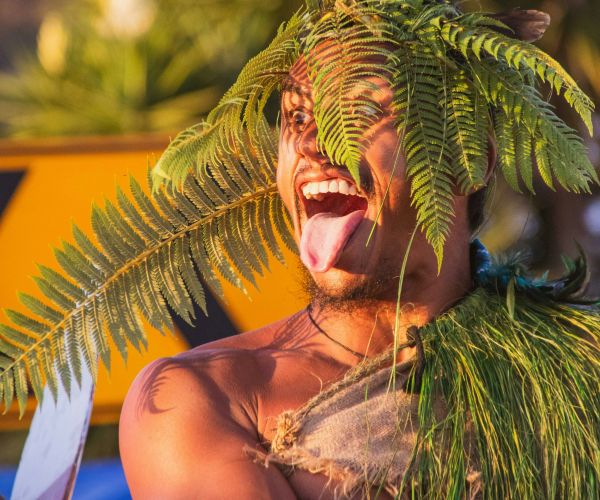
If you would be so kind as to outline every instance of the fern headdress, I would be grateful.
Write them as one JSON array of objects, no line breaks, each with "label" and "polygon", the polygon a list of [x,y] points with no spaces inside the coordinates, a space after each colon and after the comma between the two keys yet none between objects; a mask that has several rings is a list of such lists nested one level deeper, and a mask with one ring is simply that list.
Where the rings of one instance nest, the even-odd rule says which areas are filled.
[{"label": "fern headdress", "polygon": [[98,358],[109,366],[109,335],[124,358],[130,345],[138,349],[146,343],[141,317],[158,329],[171,328],[169,307],[190,323],[194,317],[194,302],[205,308],[204,290],[199,275],[219,294],[218,274],[241,288],[268,266],[268,252],[281,259],[280,243],[293,247],[288,220],[275,184],[278,130],[267,121],[268,101],[278,90],[293,64],[304,56],[313,88],[318,147],[336,164],[346,166],[359,184],[358,167],[364,146],[360,138],[382,111],[367,94],[358,103],[348,98],[347,89],[374,73],[385,78],[394,92],[393,102],[418,222],[441,262],[445,242],[453,216],[453,191],[456,186],[466,194],[484,185],[489,134],[496,138],[500,169],[512,188],[533,190],[533,173],[537,168],[546,184],[580,192],[598,180],[579,135],[558,118],[535,85],[541,80],[566,99],[591,133],[592,102],[558,63],[532,44],[514,37],[517,33],[500,19],[480,13],[464,14],[448,1],[402,0],[307,0],[306,5],[281,27],[270,45],[247,64],[234,84],[203,122],[181,133],[173,141],[148,178],[151,194],[132,178],[129,195],[118,189],[115,201],[92,209],[93,237],[73,227],[73,240],[54,251],[61,270],[42,267],[36,280],[41,296],[20,295],[27,312],[6,311],[11,325],[0,325],[0,394],[7,410],[15,396],[24,411],[29,382],[39,399],[45,382],[55,394],[59,380],[68,391],[74,378],[79,381],[83,364],[96,374]]},{"label": "fern headdress", "polygon": [[467,194],[485,185],[489,134],[496,139],[499,168],[512,188],[533,191],[533,174],[536,167],[545,183],[553,189],[555,182],[571,192],[589,191],[589,185],[599,180],[578,134],[559,119],[535,86],[540,80],[566,99],[592,134],[592,102],[558,63],[538,48],[516,36],[535,38],[546,17],[540,13],[529,13],[534,21],[533,31],[523,32],[522,25],[508,27],[509,18],[478,13],[464,14],[448,1],[404,0],[315,0],[283,26],[272,44],[248,64],[234,85],[202,125],[184,132],[158,164],[154,174],[180,188],[189,173],[220,169],[225,158],[241,156],[240,144],[246,141],[258,150],[270,139],[259,125],[264,122],[264,107],[271,94],[278,89],[292,63],[301,56],[305,58],[313,88],[318,147],[336,164],[346,166],[357,182],[364,135],[382,111],[368,91],[358,99],[349,95],[349,90],[359,88],[366,77],[373,75],[383,77],[394,91],[393,103],[412,190],[412,203],[417,208],[418,222],[441,263],[444,244],[454,214],[452,203],[454,186]]}]

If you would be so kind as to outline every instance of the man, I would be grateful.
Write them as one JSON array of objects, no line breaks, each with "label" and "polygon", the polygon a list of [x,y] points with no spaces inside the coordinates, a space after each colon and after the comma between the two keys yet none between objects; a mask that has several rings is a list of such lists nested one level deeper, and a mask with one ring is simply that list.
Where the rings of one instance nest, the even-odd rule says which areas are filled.
[{"label": "man", "polygon": [[[207,344],[169,360],[160,360],[147,367],[130,389],[120,423],[122,457],[132,495],[141,498],[294,498],[326,498],[335,487],[325,477],[296,472],[287,480],[275,467],[260,468],[243,449],[266,449],[274,435],[277,416],[285,410],[296,409],[364,358],[374,357],[393,344],[398,275],[415,223],[402,159],[394,175],[392,158],[399,140],[391,108],[392,91],[381,78],[371,77],[384,116],[369,131],[361,172],[360,191],[346,169],[335,166],[317,149],[312,94],[305,61],[301,59],[292,68],[282,96],[282,120],[277,177],[279,191],[293,220],[301,256],[315,282],[315,296],[310,309],[253,332]],[[467,293],[471,287],[469,248],[468,196],[456,196],[456,218],[448,244],[447,258],[438,276],[436,256],[422,234],[416,234],[404,281],[401,338],[407,326],[427,323]],[[312,189],[327,183],[328,190],[311,196]],[[365,246],[374,222],[378,227],[369,245]],[[400,361],[413,355],[410,348],[400,352]],[[311,324],[310,313],[318,326]]]},{"label": "man", "polygon": [[[517,263],[490,269],[484,250],[470,251],[474,204],[471,200],[487,182],[495,162],[495,148],[485,119],[473,137],[463,137],[450,121],[439,138],[429,128],[452,113],[452,101],[437,109],[438,94],[415,96],[411,86],[429,91],[426,83],[453,81],[453,64],[465,64],[460,56],[439,67],[437,58],[415,50],[391,80],[387,65],[409,49],[376,35],[347,53],[340,31],[352,39],[352,26],[381,18],[367,9],[353,17],[345,11],[363,4],[338,2],[311,27],[304,49],[281,86],[281,124],[277,172],[277,188],[290,215],[301,258],[311,276],[313,297],[308,308],[269,326],[153,363],[138,376],[127,397],[121,419],[121,453],[133,497],[270,498],[390,497],[399,494],[452,496],[533,497],[540,495],[586,497],[597,489],[598,458],[585,442],[597,442],[592,371],[596,352],[583,337],[571,336],[550,317],[581,327],[594,340],[598,334],[596,312],[586,316],[558,305],[581,286],[581,267],[575,265],[570,277],[558,282],[527,281]],[[510,56],[506,40],[495,52],[493,31],[481,36],[481,44],[458,26],[434,16],[446,8],[406,1],[421,16],[402,20],[414,31],[413,19],[431,23],[417,38],[435,44],[437,30],[452,43],[474,46],[473,71],[496,71],[477,50]],[[530,121],[527,101],[518,126],[496,115],[501,167],[510,180],[515,161],[528,162],[530,149],[516,161],[506,134],[516,133],[517,151],[524,149],[522,131],[545,134],[542,121]],[[562,344],[569,337],[562,349],[584,349],[582,371],[568,384],[554,354],[545,354],[547,342]],[[536,39],[547,26],[547,17],[536,13],[502,16],[523,39]],[[567,439],[568,421],[576,418],[592,431],[586,438],[582,427],[579,451]],[[340,151],[344,126],[334,125],[337,105],[343,106],[355,124],[346,124],[350,147]],[[478,75],[484,97],[498,104],[497,83]],[[459,141],[462,155],[449,160],[446,141]],[[546,169],[541,145],[554,146],[535,137],[538,166]],[[448,173],[454,163],[469,170],[468,177]],[[565,186],[588,178],[584,172],[561,181]],[[470,113],[478,115],[477,97],[472,97]],[[541,339],[537,347],[522,342],[522,338]],[[579,404],[571,401],[573,390],[583,395]],[[342,10],[341,24],[327,21]],[[474,291],[474,283],[496,292]],[[506,105],[504,112],[510,115],[517,109]],[[437,162],[438,174],[426,170]],[[557,165],[565,160],[552,152]],[[510,81],[515,92],[521,80]],[[495,28],[511,31],[504,23]]]}]

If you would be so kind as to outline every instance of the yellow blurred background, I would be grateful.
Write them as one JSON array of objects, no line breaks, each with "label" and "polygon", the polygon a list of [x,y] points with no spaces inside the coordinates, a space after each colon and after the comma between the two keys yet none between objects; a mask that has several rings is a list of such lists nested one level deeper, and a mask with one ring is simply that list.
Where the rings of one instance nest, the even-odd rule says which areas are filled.
[{"label": "yellow blurred background", "polygon": [[[84,231],[91,232],[89,213],[93,202],[101,204],[105,198],[113,200],[116,186],[126,188],[130,174],[144,180],[148,164],[152,164],[168,142],[166,134],[47,139],[12,141],[0,141],[0,175],[21,173],[22,177],[8,207],[3,212],[0,225],[0,275],[2,279],[0,302],[3,308],[21,309],[16,290],[34,295],[39,293],[31,276],[38,274],[37,264],[57,267],[52,248],[60,246],[62,239],[70,240],[71,225],[75,221]],[[247,283],[248,296],[227,282],[223,282],[225,301],[217,303],[233,325],[225,325],[226,331],[216,331],[223,325],[202,325],[202,318],[189,340],[178,331],[170,336],[163,336],[147,324],[149,350],[142,353],[131,351],[126,365],[118,355],[114,355],[110,374],[104,369],[100,370],[95,396],[92,424],[117,423],[123,399],[132,380],[142,367],[158,357],[171,356],[209,339],[253,329],[298,310],[303,306],[303,296],[295,279],[296,257],[287,251],[288,268],[273,259],[270,264],[271,274],[257,280],[258,290]],[[32,397],[24,419],[19,419],[16,404],[7,415],[0,417],[0,429],[27,428],[35,403]],[[203,332],[203,326],[214,329]]]}]

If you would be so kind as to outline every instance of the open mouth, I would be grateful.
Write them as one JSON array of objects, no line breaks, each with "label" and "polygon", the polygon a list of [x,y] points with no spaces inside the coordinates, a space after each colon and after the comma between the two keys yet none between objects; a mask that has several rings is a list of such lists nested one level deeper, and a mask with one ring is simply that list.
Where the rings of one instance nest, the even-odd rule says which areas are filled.
[{"label": "open mouth", "polygon": [[317,272],[325,272],[332,268],[338,261],[346,245],[361,223],[368,208],[367,198],[360,192],[354,184],[344,179],[333,178],[324,180],[307,182],[302,185],[300,198],[306,217],[306,221],[302,229],[300,248],[301,259],[310,271]]},{"label": "open mouth", "polygon": [[346,215],[357,210],[367,210],[368,204],[366,197],[360,194],[355,185],[350,183],[344,179],[329,179],[324,181],[308,182],[302,185],[301,190],[303,195],[301,197],[307,220],[319,213],[327,212],[342,216]]}]

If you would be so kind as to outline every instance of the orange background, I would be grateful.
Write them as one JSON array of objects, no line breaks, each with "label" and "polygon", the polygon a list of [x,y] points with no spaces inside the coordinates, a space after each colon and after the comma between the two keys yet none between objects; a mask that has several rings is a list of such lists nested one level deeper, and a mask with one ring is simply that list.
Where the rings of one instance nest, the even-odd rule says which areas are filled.
[{"label": "orange background", "polygon": [[[41,297],[31,276],[37,274],[36,262],[56,268],[52,248],[59,246],[62,240],[71,240],[71,223],[76,222],[86,233],[91,231],[90,217],[92,201],[100,205],[105,197],[114,199],[115,186],[119,185],[128,193],[128,174],[133,174],[144,186],[147,166],[155,161],[169,139],[163,135],[27,141],[0,141],[0,171],[25,170],[25,174],[0,219],[0,307],[22,310],[15,292],[20,291]],[[249,297],[229,284],[223,283],[226,302],[221,305],[239,331],[254,329],[300,309],[304,304],[296,274],[297,264],[295,255],[286,252],[287,267],[273,260],[270,274],[258,279],[259,291],[248,285]],[[99,373],[91,424],[116,422],[123,399],[131,382],[140,369],[152,360],[164,356],[171,356],[188,348],[185,339],[177,333],[164,337],[148,326],[149,349],[143,355],[131,350],[126,365],[118,356],[114,356],[110,376],[103,367]],[[28,426],[35,403],[31,400],[24,420],[18,421],[16,405],[4,416],[0,416],[0,430]],[[6,316],[1,312],[0,321],[7,322]]]}]

